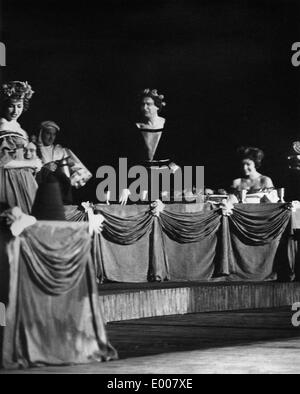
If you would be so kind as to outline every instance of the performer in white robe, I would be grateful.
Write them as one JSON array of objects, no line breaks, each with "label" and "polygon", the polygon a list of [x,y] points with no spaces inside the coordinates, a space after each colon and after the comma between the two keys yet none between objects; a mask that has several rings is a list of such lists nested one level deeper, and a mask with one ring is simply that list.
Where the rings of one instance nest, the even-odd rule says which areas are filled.
[{"label": "performer in white robe", "polygon": [[39,131],[37,141],[38,151],[38,155],[42,161],[43,167],[38,177],[38,182],[42,183],[48,175],[50,173],[54,174],[59,182],[63,199],[65,205],[73,205],[72,187],[78,188],[83,187],[92,176],[92,175],[70,149],[62,147],[61,145],[55,143],[56,138],[60,128],[56,122],[49,120],[41,123],[39,127]]},{"label": "performer in white robe", "polygon": [[57,134],[60,130],[60,128],[55,121],[45,121],[40,124],[38,140],[38,152],[44,166],[53,172],[60,171],[66,175],[70,180],[70,184],[74,187],[79,188],[85,185],[86,183],[92,176],[90,172],[70,149],[62,147],[61,145],[55,143]]}]

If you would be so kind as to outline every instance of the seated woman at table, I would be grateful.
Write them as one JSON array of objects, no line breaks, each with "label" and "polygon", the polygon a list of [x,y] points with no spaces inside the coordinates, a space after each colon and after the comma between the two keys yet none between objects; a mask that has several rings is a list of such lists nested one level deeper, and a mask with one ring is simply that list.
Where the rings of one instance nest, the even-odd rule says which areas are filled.
[{"label": "seated woman at table", "polygon": [[42,163],[36,158],[31,160],[24,158],[24,149],[28,144],[28,136],[17,121],[24,111],[28,109],[29,105],[29,101],[33,94],[31,87],[27,82],[12,81],[2,85],[0,91],[1,110],[0,127],[0,203],[7,204],[11,207],[19,206],[24,213],[30,213],[37,189],[37,185],[34,175],[35,171],[40,169]]},{"label": "seated woman at table", "polygon": [[242,177],[234,180],[231,188],[233,193],[235,194],[242,190],[247,190],[248,193],[254,193],[274,188],[273,182],[269,177],[264,175],[257,171],[260,167],[265,154],[263,152],[261,149],[254,147],[241,147],[237,150],[240,157],[241,165],[241,169],[243,173]]}]

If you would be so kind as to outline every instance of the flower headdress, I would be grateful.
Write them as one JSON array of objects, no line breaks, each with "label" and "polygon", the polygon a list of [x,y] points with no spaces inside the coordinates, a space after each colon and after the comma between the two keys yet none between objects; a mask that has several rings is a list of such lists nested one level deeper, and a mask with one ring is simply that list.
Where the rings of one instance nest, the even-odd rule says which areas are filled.
[{"label": "flower headdress", "polygon": [[162,100],[164,100],[164,95],[158,93],[157,89],[153,89],[147,88],[142,91],[142,96],[145,97],[151,97],[154,101],[160,108],[166,106],[166,102]]},{"label": "flower headdress", "polygon": [[8,98],[22,100],[27,100],[31,99],[31,98],[34,93],[34,92],[28,82],[15,81],[11,81],[6,83],[5,83],[1,86],[0,93],[0,97],[3,99],[10,99]]}]

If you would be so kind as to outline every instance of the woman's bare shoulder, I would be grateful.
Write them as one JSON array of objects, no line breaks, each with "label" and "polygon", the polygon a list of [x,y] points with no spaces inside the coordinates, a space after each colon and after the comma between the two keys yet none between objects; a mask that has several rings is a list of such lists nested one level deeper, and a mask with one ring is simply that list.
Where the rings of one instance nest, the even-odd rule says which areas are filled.
[{"label": "woman's bare shoulder", "polygon": [[273,182],[271,178],[265,175],[261,175],[261,182],[266,188],[270,188],[275,186],[274,185]]}]

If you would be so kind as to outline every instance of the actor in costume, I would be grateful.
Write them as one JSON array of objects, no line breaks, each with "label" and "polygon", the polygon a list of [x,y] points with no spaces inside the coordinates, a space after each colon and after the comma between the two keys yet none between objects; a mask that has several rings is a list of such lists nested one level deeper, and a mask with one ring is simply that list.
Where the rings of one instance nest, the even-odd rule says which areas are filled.
[{"label": "actor in costume", "polygon": [[0,93],[1,105],[0,132],[0,203],[7,204],[11,207],[19,206],[23,212],[30,213],[37,189],[37,183],[33,174],[40,169],[41,165],[40,159],[35,158],[27,160],[24,156],[24,150],[27,146],[29,142],[27,133],[21,127],[18,121],[23,112],[27,110],[29,106],[29,101],[34,93],[31,87],[27,82],[12,81],[2,85]]},{"label": "actor in costume", "polygon": [[[164,96],[158,93],[156,89],[150,89],[148,88],[143,90],[139,98],[141,117],[134,125],[133,140],[132,144],[129,144],[130,148],[127,157],[129,162],[129,166],[138,165],[146,167],[148,171],[148,178],[151,179],[151,171],[158,171],[161,173],[166,170],[169,173],[174,174],[179,168],[173,160],[169,145],[170,141],[167,130],[168,126],[165,118],[160,116],[160,112],[165,105]],[[129,189],[123,189],[119,201],[124,206],[130,198],[130,193]],[[143,190],[141,194],[145,200],[151,201],[151,185],[149,184],[147,190]],[[169,193],[170,191],[160,190],[161,198],[164,192]]]},{"label": "actor in costume", "polygon": [[84,186],[88,180],[93,176],[71,150],[55,143],[56,138],[60,128],[56,122],[49,120],[41,123],[39,127],[38,144],[38,154],[43,164],[43,168],[40,175],[39,180],[40,181],[46,177],[50,173],[54,173],[60,184],[64,202],[66,204],[72,204],[72,199],[71,186],[78,188]]},{"label": "actor in costume", "polygon": [[261,149],[254,147],[242,147],[238,149],[238,153],[240,157],[241,164],[241,168],[243,173],[242,177],[234,180],[231,188],[233,192],[238,192],[242,190],[247,190],[248,193],[255,193],[268,190],[274,188],[272,180],[268,177],[256,171],[260,168],[264,155],[263,151]]}]

